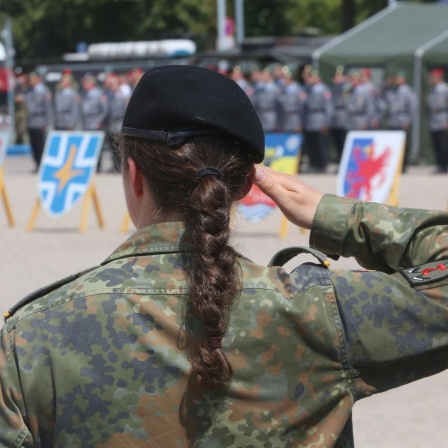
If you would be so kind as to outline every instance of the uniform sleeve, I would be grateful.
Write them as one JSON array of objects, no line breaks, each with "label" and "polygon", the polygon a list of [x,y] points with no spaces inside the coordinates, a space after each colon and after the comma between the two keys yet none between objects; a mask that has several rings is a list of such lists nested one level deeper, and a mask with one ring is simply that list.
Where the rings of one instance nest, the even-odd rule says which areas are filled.
[{"label": "uniform sleeve", "polygon": [[360,265],[366,268],[391,273],[396,272],[400,268],[406,268],[448,257],[448,213],[441,211],[426,211],[418,209],[398,208],[375,203],[365,203],[347,198],[343,198],[331,195],[325,195],[319,205],[313,224],[310,236],[310,245],[315,248],[331,256],[354,257]]},{"label": "uniform sleeve", "polygon": [[20,386],[18,367],[15,361],[14,353],[12,349],[11,335],[5,328],[1,331],[0,362],[0,447],[32,447],[33,443],[32,438],[24,419],[25,407]]},{"label": "uniform sleeve", "polygon": [[[331,275],[346,340],[348,361],[351,365],[359,399],[439,372],[448,368],[448,275],[444,275],[448,267],[448,214],[444,212],[393,208],[378,204],[371,204],[330,196],[323,198],[315,218],[311,236],[313,246],[333,255],[354,256],[360,264],[375,271],[333,271]],[[422,285],[418,283],[423,269],[429,278],[435,273],[434,279]],[[417,266],[416,282],[402,273],[414,271]],[[433,268],[422,269],[426,263],[432,263]]]}]

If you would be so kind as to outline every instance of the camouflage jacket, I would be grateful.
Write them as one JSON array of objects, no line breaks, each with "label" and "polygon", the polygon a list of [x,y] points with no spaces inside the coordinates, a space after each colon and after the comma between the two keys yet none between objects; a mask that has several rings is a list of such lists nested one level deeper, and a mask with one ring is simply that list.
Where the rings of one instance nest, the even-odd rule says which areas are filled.
[{"label": "camouflage jacket", "polygon": [[178,223],[159,224],[138,230],[100,266],[40,290],[10,312],[1,334],[0,367],[0,447],[189,447],[349,447],[354,445],[348,424],[354,401],[446,369],[448,361],[447,277],[448,253],[448,213],[394,208],[326,195],[320,203],[310,235],[311,245],[331,256],[355,256],[369,271],[331,271],[323,264],[304,264],[288,274],[282,267],[261,267],[240,256],[242,290],[234,305],[223,347],[235,371],[229,390],[208,391],[201,388],[190,374],[190,366],[184,351],[182,332],[184,303],[187,292],[178,247],[182,226]]}]

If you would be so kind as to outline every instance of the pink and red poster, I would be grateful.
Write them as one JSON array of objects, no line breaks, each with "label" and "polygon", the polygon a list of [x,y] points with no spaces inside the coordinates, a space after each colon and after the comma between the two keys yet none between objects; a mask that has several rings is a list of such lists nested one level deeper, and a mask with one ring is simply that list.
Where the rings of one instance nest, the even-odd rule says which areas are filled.
[{"label": "pink and red poster", "polygon": [[338,173],[337,190],[338,195],[372,202],[387,203],[395,180],[401,172],[406,134],[402,131],[353,131],[348,133]]}]

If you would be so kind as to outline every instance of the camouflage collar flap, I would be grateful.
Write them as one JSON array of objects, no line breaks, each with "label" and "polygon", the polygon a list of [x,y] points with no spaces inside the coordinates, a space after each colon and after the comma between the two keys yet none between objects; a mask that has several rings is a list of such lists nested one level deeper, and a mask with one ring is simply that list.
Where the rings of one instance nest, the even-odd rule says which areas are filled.
[{"label": "camouflage collar flap", "polygon": [[411,268],[403,269],[398,270],[406,279],[412,286],[423,285],[438,282],[443,280],[448,277],[448,260],[440,260],[429,263]]},{"label": "camouflage collar flap", "polygon": [[103,265],[117,259],[133,256],[166,253],[172,253],[179,252],[179,247],[181,238],[184,231],[184,227],[182,223],[178,222],[165,222],[148,226],[140,229],[135,232],[101,264]]}]

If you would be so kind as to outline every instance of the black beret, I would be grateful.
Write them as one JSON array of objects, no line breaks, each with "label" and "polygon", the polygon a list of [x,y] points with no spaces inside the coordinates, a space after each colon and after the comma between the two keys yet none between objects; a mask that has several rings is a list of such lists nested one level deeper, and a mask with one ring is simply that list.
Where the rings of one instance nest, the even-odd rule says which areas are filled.
[{"label": "black beret", "polygon": [[201,135],[218,135],[240,144],[241,148],[251,155],[258,164],[263,160],[265,147],[263,127],[250,100],[241,88],[231,79],[215,71],[200,67],[184,65],[157,66],[145,73],[137,85],[129,101],[122,126],[122,133],[126,135],[161,141],[171,146],[178,146],[188,139]]}]

